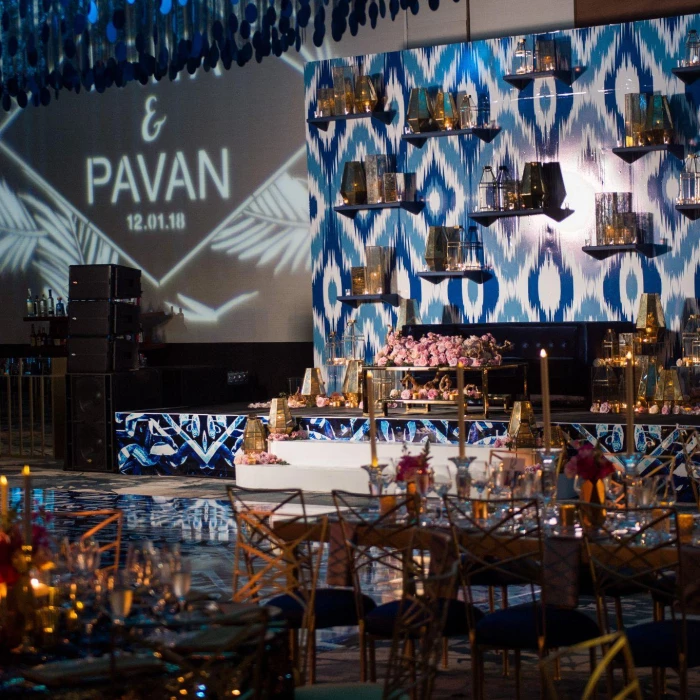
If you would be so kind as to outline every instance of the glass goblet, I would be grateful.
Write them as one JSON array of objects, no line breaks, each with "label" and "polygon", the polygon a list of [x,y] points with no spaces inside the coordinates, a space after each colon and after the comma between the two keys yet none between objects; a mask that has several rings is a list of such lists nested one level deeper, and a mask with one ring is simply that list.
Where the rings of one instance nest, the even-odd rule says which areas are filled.
[{"label": "glass goblet", "polygon": [[171,574],[171,581],[173,593],[177,597],[179,610],[182,612],[186,610],[186,598],[190,590],[191,584],[191,565],[189,560],[185,559],[180,559],[173,563]]}]

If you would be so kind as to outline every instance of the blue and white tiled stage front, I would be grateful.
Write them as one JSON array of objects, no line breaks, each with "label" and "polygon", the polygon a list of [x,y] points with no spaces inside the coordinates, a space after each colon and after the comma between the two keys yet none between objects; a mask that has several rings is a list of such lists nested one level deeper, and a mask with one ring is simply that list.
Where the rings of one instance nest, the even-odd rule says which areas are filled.
[{"label": "blue and white tiled stage front", "polygon": [[[140,475],[147,474],[235,477],[234,456],[241,445],[247,414],[137,413],[116,413],[118,457],[119,471],[124,474]],[[647,455],[641,466],[644,472],[673,458],[674,472],[681,482],[685,481],[686,453],[693,454],[695,445],[691,436],[696,426],[679,425],[645,424],[635,427],[635,449]],[[391,417],[378,419],[378,440],[392,443],[419,443],[426,440],[445,445],[457,443],[457,420],[422,417]],[[346,442],[368,441],[369,419],[361,416],[334,416],[297,416],[299,427],[309,433],[309,439],[315,441],[336,441],[340,450]],[[584,419],[585,414],[578,414],[577,422],[564,420],[558,424],[572,439],[599,442],[607,452],[620,452],[626,449],[624,431],[622,424]],[[493,446],[498,437],[507,434],[506,420],[468,421],[468,445],[488,447]],[[700,463],[700,455],[695,455],[692,460]],[[611,416],[611,420],[621,420],[621,416]]]}]

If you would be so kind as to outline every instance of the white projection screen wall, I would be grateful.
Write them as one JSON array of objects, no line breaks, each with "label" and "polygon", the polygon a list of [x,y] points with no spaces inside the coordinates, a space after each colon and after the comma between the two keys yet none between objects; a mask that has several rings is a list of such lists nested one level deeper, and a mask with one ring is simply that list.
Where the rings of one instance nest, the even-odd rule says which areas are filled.
[{"label": "white projection screen wall", "polygon": [[177,80],[81,94],[63,92],[50,106],[1,113],[0,123],[0,343],[27,343],[29,328],[22,323],[28,286],[33,294],[52,289],[55,296],[66,296],[69,264],[117,262],[142,269],[145,308],[183,308],[184,322],[166,326],[168,342],[277,342],[311,340],[312,317],[302,58],[289,61],[274,59],[228,71],[183,73]]}]

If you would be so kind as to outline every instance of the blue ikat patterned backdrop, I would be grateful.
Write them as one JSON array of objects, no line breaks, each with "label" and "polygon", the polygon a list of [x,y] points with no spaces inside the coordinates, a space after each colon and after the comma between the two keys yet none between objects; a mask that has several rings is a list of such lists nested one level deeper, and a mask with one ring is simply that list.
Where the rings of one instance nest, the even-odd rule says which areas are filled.
[{"label": "blue ikat patterned backdrop", "polygon": [[[397,112],[389,126],[370,119],[332,122],[327,132],[306,125],[312,247],[314,336],[316,359],[320,361],[324,340],[331,329],[342,334],[349,318],[356,318],[371,355],[383,342],[387,326],[396,323],[396,308],[365,303],[356,310],[336,300],[350,285],[350,267],[364,264],[364,246],[374,244],[395,247],[392,290],[419,300],[423,323],[438,323],[455,311],[464,322],[632,320],[642,292],[660,292],[670,326],[678,327],[685,299],[698,296],[697,262],[700,255],[700,223],[683,218],[674,208],[682,162],[668,153],[650,153],[630,166],[610,152],[624,138],[624,105],[626,92],[655,91],[668,95],[680,141],[692,150],[697,138],[700,83],[687,87],[671,73],[683,51],[687,29],[700,26],[698,14],[674,18],[559,32],[550,36],[571,45],[572,65],[583,70],[570,88],[552,79],[537,80],[520,93],[501,78],[513,70],[516,37],[309,63],[305,71],[306,116],[314,116],[317,87],[330,87],[332,65],[361,65],[364,73],[383,76],[387,108]],[[483,166],[506,164],[520,177],[525,161],[560,161],[572,215],[559,224],[544,216],[504,220],[481,230],[487,263],[494,267],[494,278],[482,285],[454,279],[434,285],[415,276],[424,268],[424,247],[429,225],[469,225],[468,213],[476,208],[477,186]],[[429,138],[422,149],[402,141],[409,90],[413,87],[439,87],[489,98],[490,116],[503,129],[490,145],[471,137]],[[396,156],[397,171],[417,173],[418,193],[427,204],[418,216],[394,209],[360,213],[354,220],[335,213],[344,163],[380,152]],[[586,238],[595,236],[594,194],[605,191],[633,191],[636,211],[653,213],[656,244],[666,238],[671,251],[653,259],[630,253],[598,261],[581,251]]]}]

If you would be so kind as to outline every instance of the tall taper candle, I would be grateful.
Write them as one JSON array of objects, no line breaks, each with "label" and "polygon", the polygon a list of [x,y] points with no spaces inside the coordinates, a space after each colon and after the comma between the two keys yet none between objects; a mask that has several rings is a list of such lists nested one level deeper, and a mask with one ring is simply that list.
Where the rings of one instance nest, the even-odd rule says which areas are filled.
[{"label": "tall taper candle", "polygon": [[3,474],[0,478],[0,515],[3,519],[7,516],[9,507],[9,503],[8,482],[6,477]]},{"label": "tall taper candle", "polygon": [[459,458],[464,460],[465,454],[465,417],[464,394],[464,366],[460,363],[457,367],[457,383],[458,415],[459,447]]},{"label": "tall taper candle", "polygon": [[626,433],[625,438],[627,446],[627,455],[630,456],[635,452],[634,427],[634,406],[635,402],[634,395],[634,360],[631,352],[628,352],[626,356],[625,381],[626,395]]},{"label": "tall taper candle", "polygon": [[32,491],[30,469],[28,465],[25,465],[22,470],[24,493],[23,534],[24,546],[32,546]]},{"label": "tall taper candle", "polygon": [[541,380],[542,402],[543,424],[543,446],[548,454],[551,448],[551,422],[550,399],[549,374],[548,369],[548,359],[546,351],[543,349],[540,354],[541,358]]},{"label": "tall taper candle", "polygon": [[376,440],[375,407],[373,384],[373,375],[371,371],[367,371],[366,376],[366,380],[367,394],[366,399],[368,403],[369,420],[370,424],[369,426],[371,453],[371,467],[378,467],[377,447]]}]

